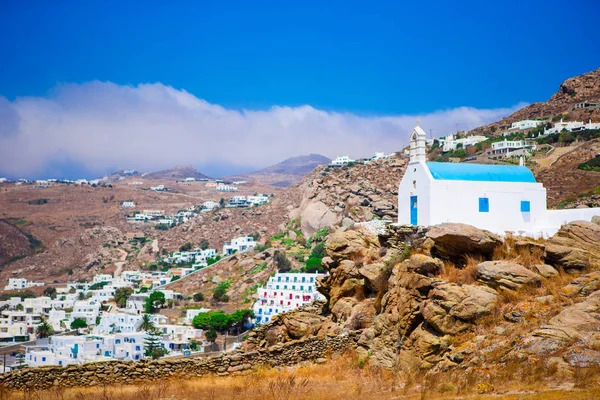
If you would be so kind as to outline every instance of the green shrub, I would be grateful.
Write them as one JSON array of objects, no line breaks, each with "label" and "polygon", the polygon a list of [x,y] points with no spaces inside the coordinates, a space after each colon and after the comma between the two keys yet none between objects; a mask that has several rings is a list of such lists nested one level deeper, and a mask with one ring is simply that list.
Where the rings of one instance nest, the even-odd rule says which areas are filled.
[{"label": "green shrub", "polygon": [[324,268],[322,266],[322,259],[317,257],[310,257],[306,262],[304,269],[304,271],[312,273],[317,272],[324,272]]}]

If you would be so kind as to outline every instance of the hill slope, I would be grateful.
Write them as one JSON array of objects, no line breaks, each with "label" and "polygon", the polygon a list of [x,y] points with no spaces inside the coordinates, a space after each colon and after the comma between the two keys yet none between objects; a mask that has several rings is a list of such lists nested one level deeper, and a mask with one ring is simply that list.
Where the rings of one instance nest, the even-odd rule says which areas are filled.
[{"label": "hill slope", "polygon": [[573,110],[573,106],[578,103],[585,102],[592,102],[596,103],[600,102],[600,68],[595,70],[581,75],[570,78],[561,83],[557,91],[551,98],[544,102],[537,102],[521,109],[501,120],[485,126],[477,128],[472,131],[475,134],[492,134],[499,130],[506,129],[513,122],[526,119],[532,119],[557,116],[562,113],[565,120],[571,120],[586,121],[590,119],[596,122],[600,121],[600,109],[594,109],[592,108]]},{"label": "hill slope", "polygon": [[34,254],[34,249],[27,235],[15,226],[4,220],[0,220],[0,266],[12,260]]}]

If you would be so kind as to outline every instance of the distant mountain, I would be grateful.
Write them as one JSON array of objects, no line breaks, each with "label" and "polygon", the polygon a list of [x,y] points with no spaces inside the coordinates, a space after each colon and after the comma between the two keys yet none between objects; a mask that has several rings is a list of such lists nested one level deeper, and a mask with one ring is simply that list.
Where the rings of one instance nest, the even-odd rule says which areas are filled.
[{"label": "distant mountain", "polygon": [[173,168],[166,170],[155,172],[151,172],[140,175],[146,179],[161,179],[182,180],[189,177],[197,179],[206,179],[210,177],[201,173],[196,169],[190,165],[185,166],[177,166]]},{"label": "distant mountain", "polygon": [[298,156],[289,158],[277,164],[273,165],[252,173],[228,177],[227,180],[249,180],[273,186],[282,187],[287,187],[299,182],[307,175],[311,173],[317,166],[331,163],[331,159],[318,154],[310,154],[308,155]]},{"label": "distant mountain", "polygon": [[514,122],[521,120],[530,119],[547,118],[551,121],[559,121],[562,117],[566,121],[582,121],[586,122],[591,119],[594,122],[600,122],[600,107],[586,107],[582,108],[576,107],[577,104],[586,103],[600,103],[600,68],[581,75],[570,78],[561,83],[557,91],[551,98],[544,102],[537,102],[523,108],[501,120],[485,126],[477,128],[472,131],[475,134],[492,134],[497,133],[509,127]]}]

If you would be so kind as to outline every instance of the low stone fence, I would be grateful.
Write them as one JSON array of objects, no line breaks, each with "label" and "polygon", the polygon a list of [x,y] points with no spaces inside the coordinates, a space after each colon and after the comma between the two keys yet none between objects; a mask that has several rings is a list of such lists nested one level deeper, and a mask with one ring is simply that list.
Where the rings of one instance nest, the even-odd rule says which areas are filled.
[{"label": "low stone fence", "polygon": [[199,377],[211,374],[222,376],[239,373],[253,369],[259,366],[289,366],[305,361],[313,361],[326,357],[330,354],[354,348],[358,339],[357,333],[351,332],[340,336],[322,338],[312,337],[247,352],[238,351],[210,358],[197,358],[146,360],[134,362],[110,361],[60,367],[56,366],[22,369],[0,374],[0,385],[9,390],[41,390],[53,387],[76,387],[119,384],[132,384],[138,382],[175,378]]}]

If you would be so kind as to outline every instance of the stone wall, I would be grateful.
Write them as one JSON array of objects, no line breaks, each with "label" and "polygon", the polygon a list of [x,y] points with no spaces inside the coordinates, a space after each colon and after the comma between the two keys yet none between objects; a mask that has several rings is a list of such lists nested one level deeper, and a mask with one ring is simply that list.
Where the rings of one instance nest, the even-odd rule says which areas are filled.
[{"label": "stone wall", "polygon": [[234,352],[210,358],[190,358],[147,360],[133,362],[111,361],[61,367],[56,366],[22,369],[0,374],[0,385],[10,390],[43,390],[53,386],[64,387],[76,387],[132,383],[182,377],[199,377],[211,374],[222,376],[239,373],[261,366],[289,366],[305,361],[315,361],[326,357],[330,354],[354,348],[358,339],[357,334],[351,332],[347,334],[323,338],[311,337],[248,352]]}]

